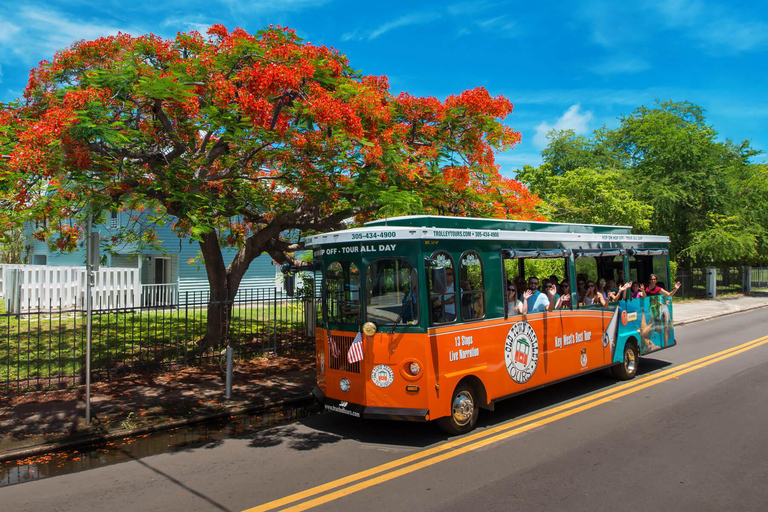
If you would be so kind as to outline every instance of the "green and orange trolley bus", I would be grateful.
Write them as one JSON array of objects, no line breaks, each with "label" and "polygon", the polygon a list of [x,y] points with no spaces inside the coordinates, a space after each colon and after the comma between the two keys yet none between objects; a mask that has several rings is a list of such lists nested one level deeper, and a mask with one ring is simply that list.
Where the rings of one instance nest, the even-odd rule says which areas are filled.
[{"label": "green and orange trolley bus", "polygon": [[[632,234],[630,227],[432,216],[408,216],[370,222],[363,227],[315,235],[308,238],[321,284],[322,312],[316,332],[317,382],[315,394],[327,410],[357,417],[437,422],[445,430],[456,435],[474,429],[480,409],[492,410],[499,400],[593,371],[609,368],[618,379],[634,378],[642,355],[675,345],[671,297],[661,295],[632,299],[629,289],[615,302],[581,304],[575,298],[582,281],[647,281],[653,273],[664,283],[669,283],[668,237]],[[566,308],[520,314],[508,304],[508,287],[533,276],[542,281],[550,277],[569,284],[574,297]]]}]

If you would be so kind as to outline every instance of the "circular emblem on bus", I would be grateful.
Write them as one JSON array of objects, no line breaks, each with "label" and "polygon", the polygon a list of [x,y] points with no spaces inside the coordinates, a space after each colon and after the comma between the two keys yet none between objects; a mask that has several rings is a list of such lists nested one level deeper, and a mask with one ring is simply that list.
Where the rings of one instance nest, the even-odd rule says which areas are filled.
[{"label": "circular emblem on bus", "polygon": [[506,367],[511,378],[519,384],[524,384],[532,377],[535,372],[537,366],[539,354],[539,349],[537,337],[533,328],[526,322],[517,322],[511,326],[506,338],[505,345],[505,361]]},{"label": "circular emblem on bus", "polygon": [[372,380],[375,385],[381,388],[387,388],[393,383],[394,379],[394,372],[389,366],[385,365],[378,365],[373,368],[371,375]]},{"label": "circular emblem on bus", "polygon": [[587,353],[586,347],[581,350],[581,355],[580,360],[582,367],[586,367],[588,362]]}]

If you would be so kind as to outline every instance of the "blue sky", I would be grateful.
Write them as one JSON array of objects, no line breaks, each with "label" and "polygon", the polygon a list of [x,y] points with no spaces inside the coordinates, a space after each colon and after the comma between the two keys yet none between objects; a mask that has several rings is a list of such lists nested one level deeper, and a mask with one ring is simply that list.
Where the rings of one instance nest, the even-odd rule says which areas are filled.
[{"label": "blue sky", "polygon": [[[393,90],[441,98],[481,85],[494,95],[503,94],[515,104],[515,111],[505,122],[522,133],[523,141],[513,150],[496,156],[504,174],[511,175],[524,164],[539,165],[548,129],[570,128],[587,135],[600,126],[617,127],[618,117],[659,99],[688,100],[705,108],[709,122],[725,138],[739,142],[748,138],[756,149],[768,150],[768,6],[760,2],[673,1],[621,2],[594,0],[573,0],[565,2],[529,2],[472,0],[361,2],[339,0],[201,0],[170,1],[78,0],[39,2],[29,1],[0,4],[0,101],[9,101],[21,95],[30,68],[74,41],[123,32],[136,35],[150,32],[171,38],[177,31],[204,30],[213,23],[255,31],[271,23],[291,27],[305,40],[334,47],[349,56],[352,66],[368,74],[387,75]],[[763,154],[756,161],[767,161]]]}]

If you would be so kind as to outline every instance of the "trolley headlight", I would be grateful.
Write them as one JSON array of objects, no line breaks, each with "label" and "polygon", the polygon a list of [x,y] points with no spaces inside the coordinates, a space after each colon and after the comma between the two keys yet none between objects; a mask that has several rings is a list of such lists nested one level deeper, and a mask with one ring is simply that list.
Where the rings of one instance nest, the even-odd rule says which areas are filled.
[{"label": "trolley headlight", "polygon": [[367,322],[363,325],[362,329],[363,333],[368,336],[373,336],[377,331],[377,325],[372,322]]},{"label": "trolley headlight", "polygon": [[346,378],[342,378],[339,383],[340,389],[344,392],[348,392],[350,388],[350,381]]},{"label": "trolley headlight", "polygon": [[421,370],[419,364],[415,362],[411,362],[409,366],[409,370],[410,372],[413,376],[417,376],[420,372]]}]

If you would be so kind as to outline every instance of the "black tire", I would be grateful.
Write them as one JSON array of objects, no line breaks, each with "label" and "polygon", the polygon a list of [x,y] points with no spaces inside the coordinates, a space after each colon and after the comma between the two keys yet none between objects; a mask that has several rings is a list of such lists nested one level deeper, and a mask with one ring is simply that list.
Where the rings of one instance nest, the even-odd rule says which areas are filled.
[{"label": "black tire", "polygon": [[611,368],[612,375],[619,380],[632,380],[636,375],[639,362],[639,352],[636,344],[631,341],[627,341],[625,344],[622,362],[612,367]]},{"label": "black tire", "polygon": [[451,398],[451,413],[449,416],[437,419],[437,423],[440,428],[451,435],[459,435],[469,432],[475,428],[479,413],[479,406],[478,395],[474,387],[467,383],[462,383],[457,386]]}]

